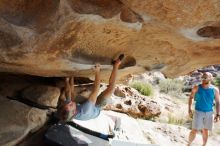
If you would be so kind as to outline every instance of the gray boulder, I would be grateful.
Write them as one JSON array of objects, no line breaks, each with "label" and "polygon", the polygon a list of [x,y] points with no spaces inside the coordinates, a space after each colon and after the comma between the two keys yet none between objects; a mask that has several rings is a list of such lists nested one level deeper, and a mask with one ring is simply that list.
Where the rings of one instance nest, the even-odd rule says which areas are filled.
[{"label": "gray boulder", "polygon": [[58,102],[60,94],[60,89],[56,87],[44,85],[33,85],[35,86],[31,86],[25,89],[22,94],[22,97],[27,99],[33,102],[37,103],[41,105],[55,107],[57,107]]},{"label": "gray boulder", "polygon": [[0,145],[3,146],[11,146],[15,145],[21,141],[24,137],[28,135],[29,132],[34,132],[43,126],[47,120],[47,111],[34,108],[28,106],[22,103],[15,101],[2,98],[0,98],[0,105],[1,109],[0,114]]}]

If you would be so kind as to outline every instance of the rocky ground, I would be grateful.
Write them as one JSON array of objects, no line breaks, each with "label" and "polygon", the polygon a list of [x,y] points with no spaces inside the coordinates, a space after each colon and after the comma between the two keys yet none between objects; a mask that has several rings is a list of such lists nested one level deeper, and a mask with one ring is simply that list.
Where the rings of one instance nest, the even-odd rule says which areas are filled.
[{"label": "rocky ground", "polygon": [[[161,146],[186,146],[189,132],[189,129],[185,127],[181,126],[176,126],[178,125],[160,123],[142,120],[137,121],[139,122],[146,136],[152,143],[157,144]],[[207,146],[218,146],[220,142],[220,138],[219,134],[217,135],[212,135],[209,140]],[[200,134],[198,134],[192,146],[201,146],[202,144],[202,138]],[[215,126],[219,126],[219,123],[218,125]]]},{"label": "rocky ground", "polygon": [[[166,78],[160,72],[147,72],[140,75],[133,75],[127,79],[127,83],[137,81],[148,82],[154,86],[154,94],[150,96],[146,96],[142,95],[136,90],[127,85],[117,85],[116,89],[112,97],[112,103],[105,106],[103,109],[109,111],[114,111],[112,115],[123,117],[121,118],[127,122],[124,122],[125,131],[127,131],[129,137],[132,130],[126,124],[132,123],[138,127],[139,127],[136,137],[141,137],[140,132],[147,143],[156,144],[163,146],[182,146],[186,145],[191,121],[187,114],[187,104],[185,99],[180,98],[167,94],[161,92],[158,83]],[[44,145],[42,138],[42,136],[48,127],[50,117],[52,112],[56,110],[57,103],[61,93],[63,85],[62,79],[56,78],[45,78],[29,76],[6,74],[1,74],[0,79],[0,105],[1,109],[0,114],[0,123],[1,127],[0,136],[0,145],[9,146],[15,145],[26,146]],[[180,80],[184,80],[186,86],[191,86],[200,82],[191,82],[195,79],[199,79],[200,72],[208,71],[212,72],[214,76],[217,76],[219,72],[219,66],[213,66],[193,72],[190,76],[181,77]],[[75,83],[80,84],[85,83],[90,85],[78,86],[76,88],[75,94],[78,102],[83,102],[82,97],[86,96],[90,93],[92,88],[91,81],[86,79],[81,78]],[[217,146],[220,142],[220,123],[217,123],[211,135],[208,146]],[[196,139],[194,145],[201,145],[201,134]],[[106,89],[106,84],[102,84],[101,90]],[[214,69],[213,72],[209,69]]]}]

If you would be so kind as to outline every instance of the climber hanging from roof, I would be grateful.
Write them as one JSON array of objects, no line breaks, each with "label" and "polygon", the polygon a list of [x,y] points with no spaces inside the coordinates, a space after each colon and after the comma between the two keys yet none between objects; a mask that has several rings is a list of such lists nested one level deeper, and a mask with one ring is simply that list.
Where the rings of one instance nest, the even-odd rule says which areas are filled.
[{"label": "climber hanging from roof", "polygon": [[124,58],[124,54],[121,54],[116,60],[112,61],[113,67],[109,80],[109,84],[107,88],[99,95],[98,95],[100,88],[100,64],[96,64],[94,68],[95,76],[94,86],[92,91],[88,98],[87,96],[87,101],[82,104],[76,104],[73,100],[73,99],[74,77],[66,78],[65,79],[65,88],[64,92],[65,94],[65,98],[62,104],[60,109],[59,114],[60,119],[66,121],[72,119],[72,118],[80,120],[87,120],[95,118],[100,114],[100,110],[99,106],[104,105],[109,101],[114,90],[119,67],[123,58]]}]

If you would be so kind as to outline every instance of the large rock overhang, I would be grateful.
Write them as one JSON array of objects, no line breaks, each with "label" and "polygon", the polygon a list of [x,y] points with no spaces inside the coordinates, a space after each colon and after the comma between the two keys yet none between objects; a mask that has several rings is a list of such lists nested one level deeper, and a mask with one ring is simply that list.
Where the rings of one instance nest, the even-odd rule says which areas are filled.
[{"label": "large rock overhang", "polygon": [[121,70],[121,75],[132,73],[142,72],[146,70],[160,70],[168,77],[174,77],[186,74],[198,68],[215,64],[220,64],[220,10],[220,4],[214,1],[202,1],[198,2],[193,0],[178,1],[168,0],[164,1],[156,0],[149,1],[135,0],[31,0],[33,1],[25,0],[21,1],[13,0],[0,0],[0,72],[6,72],[21,73],[40,76],[67,76],[71,75],[91,77],[92,73],[91,69],[96,62],[102,63],[103,79],[109,73],[111,66],[111,59],[121,53],[125,53],[126,57]]}]

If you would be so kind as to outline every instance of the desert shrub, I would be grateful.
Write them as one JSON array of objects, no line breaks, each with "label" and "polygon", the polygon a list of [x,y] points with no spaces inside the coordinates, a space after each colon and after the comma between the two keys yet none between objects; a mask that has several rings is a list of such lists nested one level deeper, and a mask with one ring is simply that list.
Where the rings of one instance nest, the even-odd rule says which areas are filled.
[{"label": "desert shrub", "polygon": [[176,118],[176,117],[171,115],[170,113],[168,116],[168,124],[181,125],[183,125],[185,122],[185,118]]},{"label": "desert shrub", "polygon": [[215,77],[213,81],[214,85],[220,87],[220,76],[216,76],[218,77]]},{"label": "desert shrub", "polygon": [[160,91],[173,96],[180,97],[182,96],[183,91],[182,91],[184,87],[184,82],[180,80],[176,79],[163,79],[165,80],[160,80],[159,84],[160,90]]},{"label": "desert shrub", "polygon": [[131,87],[135,88],[138,92],[142,94],[142,95],[149,96],[153,95],[154,91],[154,90],[151,84],[147,83],[139,82],[135,82],[131,84]]}]

